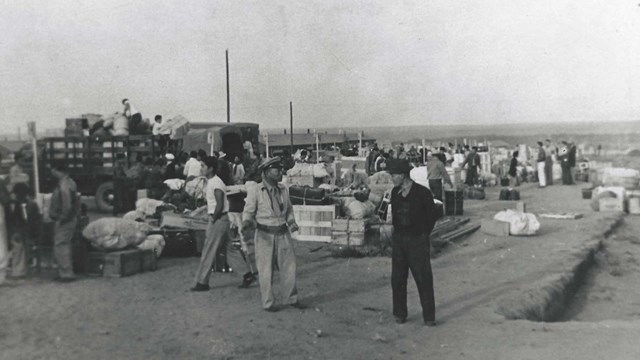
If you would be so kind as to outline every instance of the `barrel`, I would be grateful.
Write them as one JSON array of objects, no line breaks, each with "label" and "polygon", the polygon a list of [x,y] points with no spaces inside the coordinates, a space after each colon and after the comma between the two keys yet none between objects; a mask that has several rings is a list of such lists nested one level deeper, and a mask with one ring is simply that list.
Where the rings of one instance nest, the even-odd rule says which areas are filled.
[{"label": "barrel", "polygon": [[449,216],[452,215],[463,215],[463,201],[464,197],[463,190],[459,189],[448,189],[444,191],[444,199],[445,215]]}]

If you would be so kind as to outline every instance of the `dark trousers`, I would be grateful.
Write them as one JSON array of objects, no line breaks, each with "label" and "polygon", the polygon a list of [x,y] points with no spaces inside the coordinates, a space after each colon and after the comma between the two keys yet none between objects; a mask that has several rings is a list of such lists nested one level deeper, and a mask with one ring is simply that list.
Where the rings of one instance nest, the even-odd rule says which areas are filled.
[{"label": "dark trousers", "polygon": [[478,175],[477,174],[477,167],[475,166],[469,166],[467,170],[465,182],[467,185],[472,186],[477,182]]},{"label": "dark trousers", "polygon": [[562,161],[561,164],[562,173],[563,185],[569,185],[573,184],[571,173],[571,169],[569,165],[568,161]]},{"label": "dark trousers", "polygon": [[404,233],[395,231],[392,237],[392,273],[391,278],[393,297],[393,315],[400,318],[406,318],[408,315],[407,302],[407,287],[408,273],[410,269],[418,289],[422,309],[423,321],[435,321],[435,306],[433,280],[432,270],[430,260],[430,240],[427,235],[421,234]]},{"label": "dark trousers", "polygon": [[434,199],[439,199],[437,200],[443,201],[443,192],[442,194],[443,188],[442,179],[428,179],[429,183],[430,189],[433,195]]}]

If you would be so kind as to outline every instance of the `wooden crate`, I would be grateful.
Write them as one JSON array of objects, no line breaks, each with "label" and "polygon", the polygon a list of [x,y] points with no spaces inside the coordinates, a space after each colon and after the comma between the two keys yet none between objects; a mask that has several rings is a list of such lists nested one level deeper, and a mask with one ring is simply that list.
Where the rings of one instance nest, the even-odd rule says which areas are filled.
[{"label": "wooden crate", "polygon": [[142,272],[149,271],[153,271],[157,270],[157,259],[156,255],[153,250],[149,249],[147,250],[141,250],[140,257],[141,255],[141,270]]},{"label": "wooden crate", "polygon": [[334,219],[332,233],[332,243],[337,245],[356,246],[364,245],[366,232],[369,228],[369,223],[368,219]]},{"label": "wooden crate", "polygon": [[300,241],[310,241],[331,242],[333,221],[336,217],[337,209],[337,205],[324,205],[320,206],[302,205],[293,205],[295,220],[299,226],[299,230],[296,239]]},{"label": "wooden crate", "polygon": [[121,277],[133,275],[143,271],[150,271],[158,269],[155,255],[152,250],[128,249],[114,252],[90,252],[87,257],[87,264],[85,268],[88,275],[112,277]]},{"label": "wooden crate", "polygon": [[636,215],[640,215],[640,198],[636,197],[633,197],[628,199],[628,206],[629,214]]},{"label": "wooden crate", "polygon": [[208,225],[208,218],[196,218],[174,213],[170,211],[162,213],[160,224],[161,227],[169,227],[182,228],[196,230],[206,230]]},{"label": "wooden crate", "polygon": [[308,186],[313,187],[314,185],[314,179],[312,175],[307,175],[303,176],[299,175],[294,175],[296,176],[287,176],[287,184],[290,186]]}]

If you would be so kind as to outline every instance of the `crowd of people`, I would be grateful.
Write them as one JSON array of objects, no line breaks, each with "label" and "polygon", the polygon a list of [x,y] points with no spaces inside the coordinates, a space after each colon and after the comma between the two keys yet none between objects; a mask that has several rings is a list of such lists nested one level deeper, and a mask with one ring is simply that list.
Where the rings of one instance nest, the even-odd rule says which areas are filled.
[{"label": "crowd of people", "polygon": [[562,175],[562,185],[570,185],[574,183],[577,151],[575,144],[565,141],[561,141],[561,147],[553,146],[550,139],[545,139],[544,144],[541,140],[537,142],[538,146],[537,164],[536,165],[539,183],[539,187],[543,188],[553,184],[553,164],[559,162],[561,167]]}]

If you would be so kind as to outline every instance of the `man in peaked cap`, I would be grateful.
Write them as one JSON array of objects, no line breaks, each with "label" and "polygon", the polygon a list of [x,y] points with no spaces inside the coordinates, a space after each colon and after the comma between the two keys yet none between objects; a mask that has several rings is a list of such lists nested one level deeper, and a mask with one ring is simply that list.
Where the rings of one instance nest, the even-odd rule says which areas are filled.
[{"label": "man in peaked cap", "polygon": [[389,159],[386,170],[391,174],[394,186],[391,193],[391,202],[392,220],[394,228],[392,239],[392,271],[391,278],[393,297],[393,314],[397,323],[401,324],[405,322],[408,316],[407,301],[407,285],[408,273],[410,269],[416,283],[422,308],[422,312],[424,324],[428,326],[435,326],[435,306],[432,270],[430,260],[430,234],[435,224],[436,218],[436,211],[433,200],[433,196],[430,190],[413,182],[410,178],[409,174],[411,167],[407,159]]},{"label": "man in peaked cap", "polygon": [[243,212],[243,236],[248,237],[251,229],[255,226],[255,247],[256,257],[263,309],[270,312],[274,312],[280,310],[275,305],[272,288],[272,273],[275,264],[280,272],[281,292],[284,304],[300,309],[306,307],[298,302],[296,280],[296,262],[293,242],[290,233],[298,230],[298,226],[295,220],[292,205],[290,201],[288,189],[281,183],[283,163],[279,157],[274,157],[262,163],[258,168],[262,173],[262,183],[247,188],[247,195]]}]

